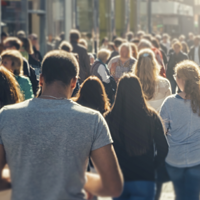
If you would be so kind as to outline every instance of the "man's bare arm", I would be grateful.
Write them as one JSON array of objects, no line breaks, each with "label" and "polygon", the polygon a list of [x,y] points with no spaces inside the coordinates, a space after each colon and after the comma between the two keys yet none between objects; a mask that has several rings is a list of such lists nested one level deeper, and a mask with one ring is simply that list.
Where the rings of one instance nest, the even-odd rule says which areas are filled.
[{"label": "man's bare arm", "polygon": [[91,156],[91,158],[96,169],[99,175],[88,173],[87,174],[87,182],[85,185],[85,190],[96,196],[105,196],[118,197],[122,193],[123,187],[123,176],[120,168],[118,162],[114,149],[112,145],[108,145],[99,149],[92,151]]}]

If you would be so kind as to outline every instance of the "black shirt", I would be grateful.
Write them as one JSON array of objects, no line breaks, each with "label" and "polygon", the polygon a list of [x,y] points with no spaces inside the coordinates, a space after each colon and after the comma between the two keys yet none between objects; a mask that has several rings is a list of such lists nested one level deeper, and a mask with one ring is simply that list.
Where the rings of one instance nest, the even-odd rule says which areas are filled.
[{"label": "black shirt", "polygon": [[[124,145],[123,145],[116,139],[114,134],[111,131],[111,134],[113,138],[114,144],[114,148],[116,152],[119,163],[124,176],[125,181],[155,181],[155,174],[156,170],[164,161],[167,155],[168,151],[168,144],[165,136],[164,133],[163,127],[159,118],[158,118],[156,119],[155,120],[155,131],[153,137],[152,143],[146,153],[142,155],[138,156],[129,156]],[[108,126],[109,124],[109,117],[105,119],[108,121]],[[144,126],[148,126],[148,124],[144,124]],[[134,122],[133,120],[133,124],[134,126]],[[146,133],[149,134],[151,133]]]}]

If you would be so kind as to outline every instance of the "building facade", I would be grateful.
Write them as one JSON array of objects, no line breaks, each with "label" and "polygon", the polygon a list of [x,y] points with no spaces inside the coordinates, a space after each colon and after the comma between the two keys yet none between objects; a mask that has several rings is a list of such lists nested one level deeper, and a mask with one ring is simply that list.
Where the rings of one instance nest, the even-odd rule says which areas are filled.
[{"label": "building facade", "polygon": [[128,30],[137,31],[136,13],[137,3],[138,0],[0,0],[1,4],[1,15],[0,19],[1,25],[1,31],[5,31],[14,37],[19,30],[24,30],[27,34],[36,33],[39,39],[41,52],[44,54],[46,51],[46,43],[48,39],[57,37],[61,32],[65,32],[65,38],[69,40],[69,32],[71,28],[77,28],[83,33],[90,33],[98,43],[103,37],[107,37],[111,40],[114,35],[123,36]]},{"label": "building facade", "polygon": [[[152,22],[153,32],[158,32],[163,33],[161,32],[166,32],[175,37],[180,36],[178,35],[183,34],[187,35],[190,32],[194,32],[195,30],[194,15],[194,1],[192,0],[152,0]],[[144,4],[142,12],[144,13],[146,9]]]}]

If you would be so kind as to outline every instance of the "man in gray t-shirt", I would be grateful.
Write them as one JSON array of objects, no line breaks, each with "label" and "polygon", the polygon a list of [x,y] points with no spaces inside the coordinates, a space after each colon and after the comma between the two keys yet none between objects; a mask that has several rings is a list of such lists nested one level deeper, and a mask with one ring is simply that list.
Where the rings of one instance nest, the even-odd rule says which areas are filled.
[{"label": "man in gray t-shirt", "polygon": [[[85,190],[88,194],[104,196],[111,196],[115,197],[120,195],[123,185],[123,180],[115,154],[112,145],[112,139],[107,125],[100,113],[82,106],[69,100],[76,84],[76,77],[78,73],[78,69],[76,61],[73,56],[62,51],[55,51],[47,54],[44,59],[42,69],[42,74],[40,78],[40,83],[42,87],[42,94],[39,98],[35,98],[15,105],[7,106],[0,110],[0,174],[7,161],[11,172],[12,188],[12,200],[81,200],[85,198]],[[94,175],[86,172],[89,156],[91,157],[99,175]],[[5,189],[5,181],[0,176],[0,190]]]}]

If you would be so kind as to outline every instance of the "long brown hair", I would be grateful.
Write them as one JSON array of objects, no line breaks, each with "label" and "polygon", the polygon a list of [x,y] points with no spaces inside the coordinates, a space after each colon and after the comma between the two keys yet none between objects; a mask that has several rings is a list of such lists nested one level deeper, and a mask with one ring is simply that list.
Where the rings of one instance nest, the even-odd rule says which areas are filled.
[{"label": "long brown hair", "polygon": [[175,72],[177,75],[177,77],[185,81],[184,91],[186,94],[186,99],[190,99],[191,101],[191,105],[193,112],[194,113],[198,113],[199,117],[200,115],[200,71],[199,67],[195,62],[191,61],[184,61],[180,63],[175,67]]},{"label": "long brown hair", "polygon": [[90,76],[83,82],[77,95],[77,97],[73,98],[73,100],[82,105],[93,109],[97,110],[103,114],[105,112],[110,110],[110,105],[109,100],[105,91],[104,86],[101,81],[97,77],[93,76]]},{"label": "long brown hair", "polygon": [[146,100],[150,100],[153,98],[155,91],[156,83],[159,75],[160,69],[160,67],[155,58],[155,56],[152,50],[148,49],[143,49],[145,50],[141,50],[138,57],[138,60],[135,65],[134,70],[134,74],[139,78],[142,85],[142,88],[145,95]]},{"label": "long brown hair", "polygon": [[30,55],[34,54],[33,47],[31,42],[30,39],[26,38],[27,37],[23,37],[19,39],[21,40],[23,44],[22,45],[27,53]]},{"label": "long brown hair", "polygon": [[12,73],[2,66],[0,66],[0,108],[6,105],[18,103],[22,101],[23,99],[23,97],[20,91],[19,86]]},{"label": "long brown hair", "polygon": [[141,155],[146,153],[152,143],[152,140],[155,129],[155,120],[160,120],[159,116],[155,111],[148,107],[145,99],[139,79],[135,75],[131,74],[125,74],[119,81],[117,90],[116,99],[110,112],[107,112],[105,115],[107,121],[113,138],[115,142],[115,140],[123,146],[125,147],[127,152],[130,156],[135,155]]}]

